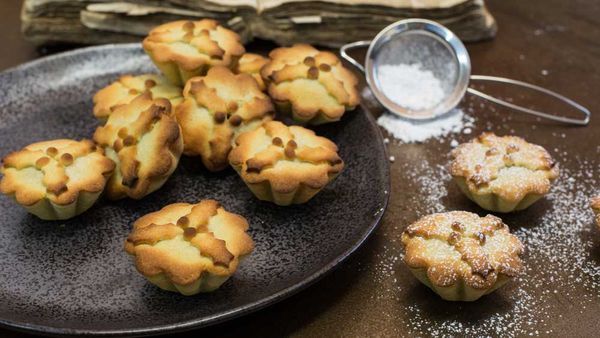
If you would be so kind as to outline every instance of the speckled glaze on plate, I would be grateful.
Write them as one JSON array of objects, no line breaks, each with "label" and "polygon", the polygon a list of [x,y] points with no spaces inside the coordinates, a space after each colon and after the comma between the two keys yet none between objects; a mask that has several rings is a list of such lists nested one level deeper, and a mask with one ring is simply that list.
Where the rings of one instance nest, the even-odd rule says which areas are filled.
[{"label": "speckled glaze on plate", "polygon": [[[141,335],[180,331],[216,323],[265,307],[307,287],[345,259],[365,240],[377,225],[387,205],[389,186],[389,168],[380,132],[371,116],[360,108],[345,116],[341,122],[315,128],[317,133],[334,139],[347,166],[340,176],[307,204],[283,208],[256,199],[232,170],[216,174],[206,172],[198,158],[183,158],[176,172],[161,190],[140,201],[125,200],[117,202],[101,201],[89,211],[69,221],[46,222],[28,214],[3,195],[0,200],[0,325],[20,330],[53,335]],[[98,124],[92,114],[92,94],[124,73],[156,72],[138,43],[87,48],[42,59],[0,74],[0,156],[36,141],[61,137],[76,138],[90,137]],[[123,242],[130,230],[132,222],[140,216],[174,202],[196,202],[204,197],[218,200],[230,211],[244,215],[251,225],[250,231],[257,248],[231,279],[215,292],[189,297],[163,291],[150,284],[138,273],[123,250]]]}]

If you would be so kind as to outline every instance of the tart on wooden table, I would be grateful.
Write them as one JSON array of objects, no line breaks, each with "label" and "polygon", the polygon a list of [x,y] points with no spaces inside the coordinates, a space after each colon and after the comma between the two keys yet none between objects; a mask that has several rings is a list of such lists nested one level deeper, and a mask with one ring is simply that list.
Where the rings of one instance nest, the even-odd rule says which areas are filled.
[{"label": "tart on wooden table", "polygon": [[595,216],[595,220],[598,227],[600,228],[600,196],[595,196],[597,197],[592,198],[591,203],[591,207],[594,212]]},{"label": "tart on wooden table", "polygon": [[0,185],[0,192],[9,196],[29,212],[44,220],[63,220],[71,218],[82,213],[91,207],[97,200],[103,191],[107,182],[115,167],[115,163],[105,155],[102,149],[98,147],[90,140],[84,140],[78,141],[66,139],[59,139],[35,143],[27,146],[21,150],[7,155],[2,161],[1,171],[3,175]]},{"label": "tart on wooden table", "polygon": [[408,226],[402,235],[402,242],[405,248],[405,262],[416,277],[445,300],[456,301],[473,301],[496,290],[521,272],[523,268],[520,256],[523,252],[523,245],[516,236],[510,234],[508,227],[497,217],[490,215],[481,218],[477,214],[461,211],[454,211],[429,215]]},{"label": "tart on wooden table", "polygon": [[179,126],[176,121],[171,115],[171,105],[168,99],[163,98],[153,99],[151,91],[146,91],[128,104],[119,106],[112,112],[104,126],[98,127],[94,134],[94,139],[96,143],[105,149],[106,153],[116,164],[115,172],[108,183],[106,191],[107,198],[115,200],[126,197],[134,199],[140,199],[161,187],[175,170],[183,150],[183,140]]},{"label": "tart on wooden table", "polygon": [[235,72],[239,74],[243,73],[251,75],[257,82],[261,91],[266,91],[266,85],[263,80],[260,74],[260,71],[263,66],[269,62],[269,59],[258,54],[250,53],[246,53],[239,59],[236,69],[235,67]]},{"label": "tart on wooden table", "polygon": [[326,138],[317,136],[313,131],[299,126],[287,126],[277,121],[270,121],[265,123],[257,129],[240,134],[236,141],[236,145],[229,155],[229,162],[249,188],[259,199],[272,202],[284,206],[305,203],[339,175],[344,167],[344,163],[337,152],[338,148],[333,142]]},{"label": "tart on wooden table", "polygon": [[215,171],[225,169],[228,165],[227,157],[232,147],[235,137],[241,132],[257,128],[262,122],[271,120],[275,112],[270,98],[258,88],[256,81],[249,74],[235,74],[227,68],[221,66],[217,66],[210,69],[206,76],[191,78],[184,89],[184,100],[179,106],[175,114],[177,120],[182,128],[184,143],[184,154],[192,156],[201,156],[203,163],[208,170]]},{"label": "tart on wooden table", "polygon": [[165,290],[179,292],[185,295],[192,295],[202,292],[210,292],[218,288],[230,277],[234,274],[242,260],[254,250],[254,243],[247,233],[248,223],[242,216],[228,212],[214,200],[203,200],[196,204],[177,203],[166,206],[160,210],[146,215],[137,220],[125,244],[125,251],[133,256],[137,270],[152,283]]},{"label": "tart on wooden table", "polygon": [[155,27],[143,41],[143,47],[154,63],[173,84],[183,86],[191,77],[204,75],[212,66],[223,66],[234,69],[239,59],[245,51],[238,34],[220,25],[216,20],[204,19],[197,21],[174,21]]},{"label": "tart on wooden table", "polygon": [[355,108],[360,102],[359,93],[356,86],[358,81],[355,75],[343,65],[338,57],[332,53],[318,50],[308,44],[297,44],[290,47],[281,47],[270,52],[269,56],[271,60],[261,70],[261,75],[267,85],[269,94],[280,112],[292,115],[293,119],[300,123],[321,124],[340,120],[344,113]]},{"label": "tart on wooden table", "polygon": [[552,184],[559,175],[559,169],[558,165],[543,147],[526,142],[523,138],[512,136],[499,137],[492,133],[484,133],[467,143],[462,144],[452,151],[452,160],[450,172],[464,194],[484,209],[499,212],[510,212],[527,208],[549,192]]},{"label": "tart on wooden table", "polygon": [[142,75],[126,75],[121,77],[116,81],[97,92],[93,98],[94,105],[93,112],[95,117],[102,121],[106,121],[108,117],[115,108],[121,105],[127,104],[146,90],[150,90],[155,98],[167,98],[171,103],[174,110],[182,100],[182,88],[172,84],[163,76],[155,74],[144,74]]}]

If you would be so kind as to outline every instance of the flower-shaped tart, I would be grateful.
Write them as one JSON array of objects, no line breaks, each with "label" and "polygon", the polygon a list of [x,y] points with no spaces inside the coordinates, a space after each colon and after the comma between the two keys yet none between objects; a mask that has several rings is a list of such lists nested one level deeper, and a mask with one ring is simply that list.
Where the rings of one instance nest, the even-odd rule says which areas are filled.
[{"label": "flower-shaped tart", "polygon": [[200,155],[205,166],[212,171],[218,171],[227,168],[227,157],[235,139],[238,133],[256,128],[264,121],[271,120],[274,113],[274,109],[268,96],[260,91],[255,80],[248,74],[234,74],[227,68],[218,66],[210,69],[206,76],[193,78],[188,81],[184,90],[184,102],[180,104],[175,115],[182,128],[184,143],[184,154],[189,155]]},{"label": "flower-shaped tart", "polygon": [[97,128],[94,134],[94,140],[105,149],[107,156],[114,160],[117,165],[116,169],[107,186],[107,196],[111,199],[119,199],[127,196],[134,199],[140,199],[158,189],[164,184],[176,168],[183,149],[183,141],[179,126],[174,118],[170,116],[171,104],[166,98],[152,99],[152,92],[146,91],[128,104],[117,107],[110,115],[105,125]]},{"label": "flower-shaped tart", "polygon": [[405,262],[416,277],[444,299],[452,301],[472,301],[492,292],[503,285],[511,278],[519,274],[523,268],[520,256],[523,251],[523,246],[517,237],[511,234],[507,226],[497,217],[490,215],[483,217],[465,211],[454,211],[429,215],[408,226],[402,235],[402,242],[405,247]]},{"label": "flower-shaped tart", "polygon": [[243,73],[251,75],[257,82],[261,91],[263,91],[266,89],[266,85],[263,80],[260,74],[260,71],[263,66],[269,62],[269,59],[260,55],[251,53],[244,53],[239,60],[235,72],[239,74]]},{"label": "flower-shaped tart", "polygon": [[600,228],[600,196],[595,196],[597,197],[592,198],[591,203],[591,207],[596,217],[595,218],[597,226]]},{"label": "flower-shaped tart", "polygon": [[291,47],[278,48],[270,52],[271,61],[261,69],[261,75],[267,84],[269,94],[274,101],[278,109],[283,113],[291,113],[293,118],[299,123],[321,124],[340,120],[345,111],[352,110],[358,105],[360,100],[359,93],[356,87],[358,82],[354,74],[343,66],[337,56],[329,52],[323,52],[305,44],[297,44]]},{"label": "flower-shaped tart", "polygon": [[93,112],[96,118],[105,121],[114,109],[121,105],[127,104],[146,90],[150,90],[155,98],[167,98],[171,103],[174,110],[182,100],[182,88],[172,85],[164,76],[153,74],[145,74],[136,76],[130,75],[126,75],[121,77],[116,81],[96,93],[93,99],[94,105]]},{"label": "flower-shaped tart", "polygon": [[125,243],[125,250],[134,257],[136,269],[152,283],[165,290],[179,292],[185,295],[192,295],[201,292],[210,292],[220,287],[237,269],[242,259],[253,251],[254,243],[247,233],[248,223],[242,216],[228,212],[213,200],[203,200],[197,204],[179,203],[171,204],[158,211],[146,215],[135,221],[134,228]]},{"label": "flower-shaped tart", "polygon": [[484,209],[499,212],[509,212],[525,209],[549,192],[552,183],[559,175],[558,166],[546,150],[539,146],[527,142],[521,138],[513,136],[500,137],[490,133],[484,133],[475,139],[467,143],[460,145],[452,151],[453,160],[451,164],[450,172],[462,191],[472,200]]},{"label": "flower-shaped tart", "polygon": [[143,42],[143,48],[155,64],[172,83],[182,86],[192,77],[204,75],[210,67],[219,65],[234,69],[238,60],[245,51],[238,34],[219,25],[217,21],[206,19],[198,21],[175,21],[161,25],[151,30]]},{"label": "flower-shaped tart", "polygon": [[62,220],[71,218],[84,212],[94,204],[104,189],[107,181],[115,167],[114,162],[104,155],[103,150],[95,145],[91,140],[79,141],[64,139],[34,143],[21,150],[10,154],[3,159],[3,164],[0,170],[4,175],[0,183],[0,192],[12,197],[29,212],[45,220]]},{"label": "flower-shaped tart", "polygon": [[229,162],[238,173],[250,189],[259,199],[273,202],[282,206],[305,203],[336,177],[342,171],[344,164],[337,152],[337,146],[327,138],[316,136],[313,131],[299,126],[287,126],[277,121],[271,121],[265,123],[257,129],[243,133],[236,139],[236,145],[229,155]]}]

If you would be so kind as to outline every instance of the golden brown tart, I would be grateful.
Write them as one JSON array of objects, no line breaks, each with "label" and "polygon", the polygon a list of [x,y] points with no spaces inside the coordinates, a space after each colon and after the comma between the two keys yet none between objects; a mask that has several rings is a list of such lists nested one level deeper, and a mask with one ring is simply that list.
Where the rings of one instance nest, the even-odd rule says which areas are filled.
[{"label": "golden brown tart", "polygon": [[246,232],[248,224],[245,218],[227,211],[214,200],[204,200],[196,204],[180,203],[171,204],[158,211],[143,216],[134,223],[134,227],[125,244],[126,251],[134,257],[136,269],[152,283],[165,290],[179,292],[185,295],[192,295],[201,292],[210,292],[221,286],[236,270],[242,259],[253,251],[254,243]]},{"label": "golden brown tart", "polygon": [[184,90],[185,98],[176,111],[176,118],[182,128],[184,143],[184,154],[189,155],[200,155],[205,166],[212,171],[218,171],[226,168],[228,164],[227,157],[237,135],[241,132],[254,129],[264,121],[271,120],[274,113],[274,109],[268,96],[260,91],[255,80],[248,74],[234,74],[227,68],[219,66],[210,69],[206,76],[193,78],[188,81]]},{"label": "golden brown tart", "polygon": [[107,155],[117,164],[116,169],[107,186],[107,197],[111,199],[117,199],[128,197],[135,199],[140,199],[158,189],[164,184],[176,168],[183,149],[183,141],[180,128],[175,119],[171,115],[171,103],[165,98],[153,99],[151,91],[146,91],[128,104],[119,106],[112,112],[104,126],[98,127],[94,134],[94,140],[105,149]]},{"label": "golden brown tart", "polygon": [[216,21],[207,19],[196,21],[175,21],[161,25],[151,30],[143,42],[143,48],[163,74],[174,84],[182,86],[192,77],[204,75],[212,66],[223,66],[233,69],[236,65],[239,58],[244,54],[245,50],[237,33],[223,27]]},{"label": "golden brown tart", "polygon": [[595,216],[595,220],[598,227],[600,228],[600,196],[595,196],[597,197],[592,198],[591,203],[591,207],[594,212]]},{"label": "golden brown tart", "polygon": [[358,82],[354,74],[343,66],[340,60],[333,53],[320,51],[307,44],[297,44],[291,47],[278,48],[270,52],[269,56],[271,61],[261,69],[261,75],[267,84],[269,94],[279,110],[283,113],[291,113],[293,118],[298,122],[302,123],[319,124],[338,121],[346,111],[354,109],[358,105],[360,100],[359,93],[356,87]]},{"label": "golden brown tart", "polygon": [[2,161],[1,171],[4,175],[0,183],[0,192],[14,198],[16,202],[29,212],[45,220],[62,220],[71,218],[89,209],[98,199],[115,167],[114,162],[105,156],[103,150],[95,145],[91,140],[78,141],[65,139],[58,139],[31,144],[21,150],[7,155]]},{"label": "golden brown tart", "polygon": [[235,72],[239,74],[243,73],[251,75],[257,82],[260,90],[265,92],[266,86],[260,74],[260,71],[263,66],[269,62],[269,59],[260,55],[251,53],[244,53],[239,60]]},{"label": "golden brown tart", "polygon": [[94,106],[93,112],[96,118],[105,121],[114,109],[121,105],[127,104],[146,90],[150,90],[155,98],[167,98],[171,103],[173,110],[183,100],[182,93],[182,88],[171,84],[166,78],[160,75],[152,74],[145,74],[136,76],[130,75],[126,75],[121,77],[116,81],[96,93],[93,98]]},{"label": "golden brown tart", "polygon": [[317,136],[313,131],[299,126],[287,126],[277,121],[271,121],[265,123],[257,129],[241,134],[236,141],[236,145],[229,155],[229,162],[238,173],[250,189],[259,199],[273,202],[279,205],[285,205],[305,203],[309,200],[335,178],[343,169],[344,163],[337,153],[337,146],[327,138]]},{"label": "golden brown tart", "polygon": [[452,301],[473,301],[492,292],[503,285],[511,278],[516,276],[524,269],[520,257],[523,252],[523,246],[517,237],[511,234],[507,226],[497,217],[490,215],[483,217],[465,211],[454,211],[425,216],[409,226],[402,234],[402,242],[405,247],[405,262],[416,277],[444,299]]},{"label": "golden brown tart", "polygon": [[490,133],[484,133],[468,143],[459,145],[452,153],[453,159],[450,170],[453,177],[463,192],[472,200],[484,209],[499,212],[509,212],[525,209],[549,192],[552,183],[559,176],[559,169],[557,164],[545,149],[540,146],[528,143],[521,138],[513,136],[500,137]]}]

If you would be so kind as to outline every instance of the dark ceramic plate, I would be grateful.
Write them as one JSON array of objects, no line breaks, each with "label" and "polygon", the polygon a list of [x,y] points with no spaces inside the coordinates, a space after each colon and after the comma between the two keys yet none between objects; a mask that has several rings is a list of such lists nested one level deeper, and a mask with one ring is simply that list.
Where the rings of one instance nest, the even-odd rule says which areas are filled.
[{"label": "dark ceramic plate", "polygon": [[[197,158],[183,158],[176,172],[162,189],[141,201],[126,200],[113,203],[102,201],[81,216],[62,222],[44,222],[28,214],[3,195],[0,200],[0,324],[14,329],[57,335],[61,334],[138,335],[179,331],[212,324],[245,314],[281,300],[310,285],[341,262],[362,244],[381,219],[388,200],[389,180],[388,164],[380,133],[371,116],[360,108],[337,123],[317,128],[316,133],[334,139],[347,166],[342,175],[307,204],[284,208],[256,200],[232,169],[216,175],[206,172]],[[138,44],[127,44],[88,48],[39,60],[0,74],[0,154],[4,155],[35,141],[57,138],[90,138],[97,125],[91,113],[91,98],[96,91],[124,73],[156,72]],[[250,231],[257,248],[231,279],[215,292],[189,297],[163,291],[153,286],[137,273],[122,247],[133,220],[172,202],[195,202],[204,198],[218,199],[229,210],[244,215],[251,225]]]}]

